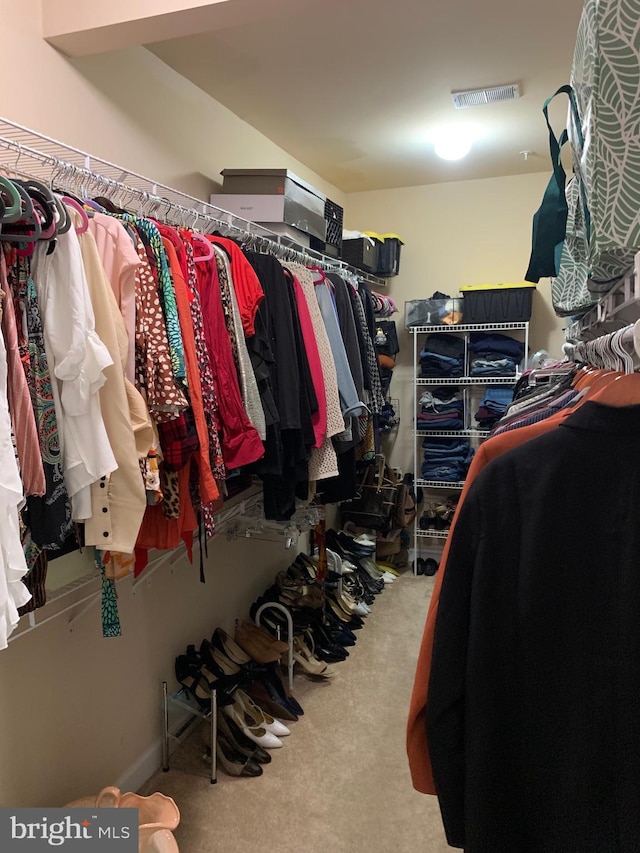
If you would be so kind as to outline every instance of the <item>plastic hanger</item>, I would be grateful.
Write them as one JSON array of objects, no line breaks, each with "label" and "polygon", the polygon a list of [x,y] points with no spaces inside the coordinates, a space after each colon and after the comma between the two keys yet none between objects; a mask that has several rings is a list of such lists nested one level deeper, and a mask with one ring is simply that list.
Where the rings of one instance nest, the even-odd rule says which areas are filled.
[{"label": "plastic hanger", "polygon": [[[3,230],[0,234],[0,240],[7,242],[15,242],[31,244],[37,242],[41,235],[42,231],[40,219],[34,208],[33,202],[26,189],[16,182],[14,185],[21,198],[22,208],[22,212],[17,224],[18,230],[14,231]],[[26,230],[31,227],[34,230]]]},{"label": "plastic hanger", "polygon": [[205,248],[207,254],[201,255],[194,254],[195,263],[201,263],[209,261],[214,257],[215,251],[212,243],[208,239],[198,232],[192,232],[191,237],[192,241]]},{"label": "plastic hanger", "polygon": [[81,225],[75,227],[76,234],[83,234],[88,230],[89,224],[89,219],[87,213],[81,204],[75,199],[67,195],[63,195],[62,200],[65,204],[78,212],[81,218]]},{"label": "plastic hanger", "polygon": [[[0,190],[4,207],[4,212],[2,215],[2,221],[7,222],[17,221],[20,217],[22,212],[22,199],[14,183],[4,176],[0,174]],[[7,206],[7,200],[11,203]]]}]

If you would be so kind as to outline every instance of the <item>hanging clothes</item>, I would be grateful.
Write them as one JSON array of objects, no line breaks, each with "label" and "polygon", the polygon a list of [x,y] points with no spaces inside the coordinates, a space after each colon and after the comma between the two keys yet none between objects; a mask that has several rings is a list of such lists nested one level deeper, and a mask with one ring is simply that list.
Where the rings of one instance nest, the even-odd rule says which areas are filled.
[{"label": "hanging clothes", "polygon": [[72,229],[58,236],[55,251],[47,255],[48,244],[36,244],[31,266],[44,333],[45,350],[54,377],[52,388],[61,440],[65,482],[71,499],[74,520],[80,521],[91,517],[91,484],[113,472],[117,466],[101,414],[98,392],[105,382],[104,369],[114,363],[108,351],[95,331],[95,318],[89,295],[79,242],[76,230]]},{"label": "hanging clothes", "polygon": [[142,240],[138,236],[137,249],[140,264],[135,271],[135,305],[136,309],[135,352],[135,384],[145,399],[152,417],[158,423],[175,418],[189,406],[182,390],[176,383],[171,361],[171,352],[158,289],[157,279]]},{"label": "hanging clothes", "polygon": [[22,480],[25,494],[29,496],[43,496],[46,492],[46,482],[37,429],[30,391],[20,355],[18,333],[13,298],[8,285],[5,255],[0,250],[0,288],[3,296],[2,303],[3,310],[1,324],[7,355],[8,379],[8,402],[19,461]]},{"label": "hanging clothes", "polygon": [[44,497],[28,497],[26,508],[23,512],[25,531],[23,544],[27,555],[27,563],[30,569],[43,549],[58,550],[70,536],[72,530],[71,507],[63,473],[63,461],[53,389],[53,384],[44,344],[44,335],[35,286],[27,271],[27,260],[18,258],[15,250],[9,250],[8,283],[14,301],[15,317],[23,319],[18,329],[20,359],[26,376],[38,432],[38,438],[46,485]]},{"label": "hanging clothes", "polygon": [[249,338],[255,334],[255,317],[260,304],[265,296],[259,279],[247,258],[238,245],[232,240],[215,235],[207,235],[210,240],[219,246],[223,247],[227,253],[231,263],[231,273],[233,278],[235,291],[245,336]]},{"label": "hanging clothes", "polygon": [[2,477],[0,481],[0,650],[7,647],[9,637],[19,620],[18,608],[27,604],[31,596],[21,579],[27,574],[27,566],[21,542],[19,528],[18,508],[23,500],[23,491],[11,437],[11,422],[9,414],[7,394],[7,356],[3,338],[0,334],[0,464],[2,468]]},{"label": "hanging clothes", "polygon": [[[105,381],[99,392],[100,406],[108,438],[117,462],[117,469],[91,486],[92,515],[85,523],[85,544],[107,550],[129,554],[133,552],[146,506],[146,498],[129,406],[125,375],[129,351],[127,335],[124,322],[99,255],[95,239],[90,230],[79,237],[89,295],[96,320],[96,332],[106,347],[113,363],[104,369]],[[142,459],[146,457],[154,442],[153,431],[147,429],[147,442]],[[139,405],[145,405],[141,397]]]},{"label": "hanging clothes", "polygon": [[241,315],[235,289],[235,285],[227,256],[222,248],[214,244],[214,250],[217,256],[219,281],[224,314],[228,332],[231,340],[245,410],[249,419],[258,432],[260,438],[264,441],[266,437],[266,423],[257,383],[251,363],[241,319]]},{"label": "hanging clothes", "polygon": [[[473,483],[458,515],[451,541],[438,609],[427,713],[427,730],[436,786],[449,843],[473,853],[524,853],[547,850],[586,853],[635,850],[640,836],[638,753],[640,726],[637,712],[640,636],[640,584],[637,571],[640,533],[634,514],[640,498],[640,405],[618,408],[587,401],[558,428],[494,460]],[[598,506],[605,498],[608,509],[609,529],[590,523],[577,508]],[[620,446],[625,448],[624,465],[620,465]]]},{"label": "hanging clothes", "polygon": [[243,405],[229,337],[227,331],[223,312],[217,262],[215,258],[197,265],[198,287],[202,308],[205,335],[219,407],[219,431],[225,466],[230,469],[253,463],[264,455],[264,448],[257,431],[248,418]]},{"label": "hanging clothes", "polygon": [[89,220],[89,230],[94,237],[100,258],[124,322],[127,338],[126,378],[131,382],[135,382],[135,341],[136,319],[136,273],[141,262],[137,249],[137,241],[132,238],[121,221],[111,216],[96,211]]}]

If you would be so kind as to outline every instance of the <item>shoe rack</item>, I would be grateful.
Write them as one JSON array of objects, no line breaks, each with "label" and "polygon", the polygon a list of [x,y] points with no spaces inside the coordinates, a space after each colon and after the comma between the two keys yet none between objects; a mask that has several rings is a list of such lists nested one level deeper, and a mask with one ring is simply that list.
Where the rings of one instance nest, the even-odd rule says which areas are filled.
[{"label": "shoe rack", "polygon": [[[469,343],[471,332],[500,333],[523,340],[525,355],[529,349],[529,322],[510,322],[492,324],[430,325],[412,327],[408,330],[413,338],[413,436],[415,487],[423,489],[424,499],[414,522],[414,546],[413,573],[418,574],[418,560],[426,549],[432,553],[435,547],[440,553],[449,535],[450,525],[442,529],[421,529],[420,522],[427,505],[434,503],[446,504],[447,494],[454,502],[465,486],[464,480],[454,482],[421,479],[420,475],[423,460],[422,445],[423,438],[468,438],[475,449],[489,435],[489,431],[472,427],[473,411],[477,406],[486,387],[497,385],[515,386],[520,377],[520,373],[510,376],[471,376]],[[426,387],[459,387],[463,393],[464,428],[459,430],[417,430],[418,414],[420,410],[419,398]],[[420,351],[427,334],[447,333],[459,335],[464,341],[464,375],[460,377],[448,377],[430,378],[420,376]]]},{"label": "shoe rack", "polygon": [[213,747],[209,749],[210,765],[210,784],[217,784],[217,756],[215,746],[217,739],[217,693],[216,689],[211,689],[211,709],[206,712],[202,710],[184,688],[173,694],[169,693],[168,682],[162,681],[163,730],[162,747],[162,772],[169,772],[170,766],[171,744],[177,747],[182,744],[198,725],[205,721],[211,726],[211,743]]}]

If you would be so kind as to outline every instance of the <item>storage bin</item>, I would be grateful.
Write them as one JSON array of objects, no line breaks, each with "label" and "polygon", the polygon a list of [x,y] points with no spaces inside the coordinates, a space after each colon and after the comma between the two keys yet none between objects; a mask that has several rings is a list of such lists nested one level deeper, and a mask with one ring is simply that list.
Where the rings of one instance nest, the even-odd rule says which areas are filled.
[{"label": "storage bin", "polygon": [[342,259],[347,263],[357,268],[374,274],[377,268],[377,264],[379,241],[372,238],[363,237],[358,239],[344,240],[342,246]]},{"label": "storage bin", "polygon": [[456,325],[463,322],[463,298],[453,298],[441,299],[440,298],[405,301],[405,328],[430,325]]},{"label": "storage bin", "polygon": [[[223,179],[222,194],[241,200],[244,206],[255,207],[256,215],[244,215],[248,220],[259,222],[285,222],[323,241],[327,238],[327,227],[325,216],[326,196],[315,188],[288,170],[284,169],[222,169]],[[235,208],[229,207],[233,202],[211,201],[215,205],[235,213]]]},{"label": "storage bin", "polygon": [[249,221],[264,225],[269,228],[275,223],[283,223],[309,235],[324,241],[326,237],[326,222],[324,218],[324,202],[322,202],[322,213],[313,212],[303,204],[293,198],[284,195],[246,194],[211,194],[210,201],[212,205]]},{"label": "storage bin", "polygon": [[375,232],[363,232],[367,235],[379,241],[376,270],[375,268],[374,273],[382,277],[392,277],[398,275],[400,264],[400,256],[401,246],[404,244],[401,238],[396,234],[379,234]]},{"label": "storage bin", "polygon": [[343,214],[344,212],[341,206],[327,198],[325,202],[324,215],[326,223],[326,240],[320,240],[311,236],[310,243],[310,248],[335,258],[341,258],[342,250]]},{"label": "storage bin", "polygon": [[535,284],[522,283],[524,284],[513,284],[466,286],[460,287],[464,300],[463,311],[466,324],[478,324],[512,322],[526,322],[530,320],[532,309],[532,296],[535,289]]}]

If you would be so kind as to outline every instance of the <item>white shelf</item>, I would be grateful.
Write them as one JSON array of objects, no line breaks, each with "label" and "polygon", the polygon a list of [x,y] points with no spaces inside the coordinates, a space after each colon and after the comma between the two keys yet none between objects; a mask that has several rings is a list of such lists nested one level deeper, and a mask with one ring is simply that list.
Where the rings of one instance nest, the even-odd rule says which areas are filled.
[{"label": "white shelf", "polygon": [[529,324],[525,322],[515,322],[513,323],[483,324],[438,325],[430,325],[410,327],[408,331],[412,334],[439,333],[460,333],[477,331],[484,332],[515,330],[526,330]]},{"label": "white shelf", "polygon": [[434,378],[416,377],[415,382],[415,386],[428,386],[433,385],[448,386],[483,385],[487,386],[492,385],[515,385],[520,377],[520,373],[512,376],[473,376],[442,378]]},{"label": "white shelf", "polygon": [[425,538],[446,539],[451,529],[449,528],[442,530],[433,530],[435,529],[423,530],[418,528],[416,531],[416,536],[420,538]]},{"label": "white shelf", "polygon": [[[416,473],[415,486],[426,490],[461,491],[465,485],[465,481],[427,480],[417,476],[422,470],[423,449],[421,445],[424,438],[451,439],[463,438],[473,440],[477,444],[490,435],[490,430],[473,427],[474,420],[470,417],[471,405],[482,390],[492,386],[515,387],[522,375],[519,371],[511,375],[483,376],[431,377],[420,376],[421,368],[420,353],[424,346],[424,336],[431,333],[458,336],[464,343],[464,355],[462,370],[472,371],[472,359],[470,333],[476,332],[491,333],[504,333],[521,342],[527,355],[529,347],[529,322],[507,322],[509,323],[442,325],[426,325],[413,327],[407,330],[413,335],[413,366],[414,404],[413,435],[414,469]],[[435,388],[443,386],[461,389],[457,396],[463,400],[463,415],[458,422],[469,426],[463,429],[419,429],[420,398],[424,388]],[[443,542],[448,536],[449,530],[419,530],[419,517],[414,523],[414,548],[417,555],[420,546],[424,548],[426,539]],[[433,395],[438,396],[434,389]]]},{"label": "white shelf", "polygon": [[485,438],[489,435],[490,431],[486,430],[469,429],[463,430],[418,430],[414,430],[414,435],[417,437],[459,438],[472,438],[476,437],[481,438]]},{"label": "white shelf", "polygon": [[423,488],[444,489],[464,489],[465,481],[452,482],[442,481],[431,481],[420,479],[415,479],[415,485]]}]

